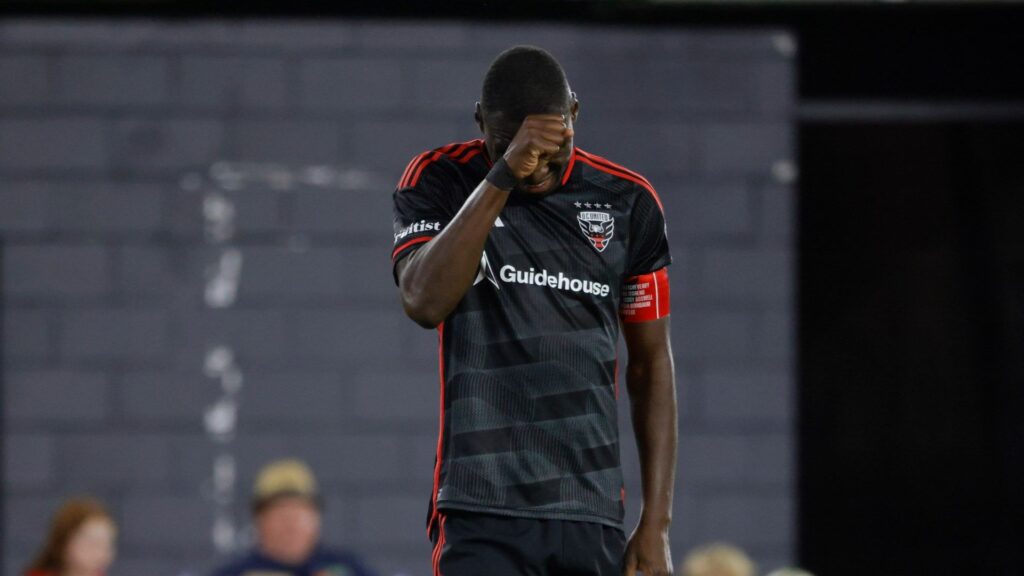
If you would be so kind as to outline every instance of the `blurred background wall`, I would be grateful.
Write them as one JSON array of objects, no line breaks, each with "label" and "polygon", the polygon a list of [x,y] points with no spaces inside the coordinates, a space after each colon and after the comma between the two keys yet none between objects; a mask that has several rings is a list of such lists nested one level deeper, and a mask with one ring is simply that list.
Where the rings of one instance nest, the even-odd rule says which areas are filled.
[{"label": "blurred background wall", "polygon": [[[795,38],[783,29],[637,29],[592,25],[358,21],[18,19],[0,22],[0,237],[3,265],[4,571],[14,576],[38,543],[57,501],[72,493],[91,492],[110,504],[123,531],[114,575],[201,573],[219,557],[214,530],[222,547],[245,539],[246,503],[255,469],[273,457],[297,455],[313,465],[327,495],[325,538],[364,551],[383,574],[427,574],[429,545],[423,533],[437,427],[436,336],[403,317],[390,274],[391,192],[408,159],[424,149],[477,136],[471,113],[483,74],[494,54],[515,43],[536,43],[559,57],[582,104],[577,144],[647,175],[665,201],[672,247],[673,325],[682,430],[673,545],[677,559],[693,544],[720,538],[741,544],[766,568],[792,560],[795,550],[793,228]],[[623,398],[621,414],[629,528],[639,512],[638,464]]]}]

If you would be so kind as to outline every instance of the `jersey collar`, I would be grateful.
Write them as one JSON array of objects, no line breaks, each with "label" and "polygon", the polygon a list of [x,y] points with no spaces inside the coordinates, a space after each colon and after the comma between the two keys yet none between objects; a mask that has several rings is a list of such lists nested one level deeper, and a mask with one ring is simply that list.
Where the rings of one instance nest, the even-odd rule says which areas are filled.
[{"label": "jersey collar", "polygon": [[576,148],[574,145],[570,153],[570,158],[566,166],[565,171],[560,182],[563,187],[568,181],[571,176],[574,166],[576,159]]}]

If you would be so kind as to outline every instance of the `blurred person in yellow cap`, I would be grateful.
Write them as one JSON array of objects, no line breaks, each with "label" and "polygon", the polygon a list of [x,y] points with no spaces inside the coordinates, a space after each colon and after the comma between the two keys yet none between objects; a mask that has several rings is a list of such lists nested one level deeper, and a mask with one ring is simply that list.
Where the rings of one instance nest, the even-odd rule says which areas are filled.
[{"label": "blurred person in yellow cap", "polygon": [[261,470],[255,482],[251,503],[257,539],[254,549],[216,571],[215,576],[376,576],[354,553],[326,548],[320,541],[322,502],[315,477],[307,465],[298,460],[288,459],[270,463]]},{"label": "blurred person in yellow cap", "polygon": [[720,543],[716,543],[699,547],[690,552],[685,559],[679,571],[682,576],[755,576],[756,566],[743,551],[732,545]]},{"label": "blurred person in yellow cap", "polygon": [[813,576],[810,572],[797,568],[780,568],[769,573],[768,576]]}]

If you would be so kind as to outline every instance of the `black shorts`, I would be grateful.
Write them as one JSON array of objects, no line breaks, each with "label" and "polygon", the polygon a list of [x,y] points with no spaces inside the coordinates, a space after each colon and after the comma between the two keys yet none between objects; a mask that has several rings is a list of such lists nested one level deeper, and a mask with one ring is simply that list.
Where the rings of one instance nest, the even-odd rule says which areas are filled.
[{"label": "black shorts", "polygon": [[626,537],[621,529],[595,522],[514,517],[450,509],[439,511],[439,529],[433,531],[432,576],[621,576]]}]

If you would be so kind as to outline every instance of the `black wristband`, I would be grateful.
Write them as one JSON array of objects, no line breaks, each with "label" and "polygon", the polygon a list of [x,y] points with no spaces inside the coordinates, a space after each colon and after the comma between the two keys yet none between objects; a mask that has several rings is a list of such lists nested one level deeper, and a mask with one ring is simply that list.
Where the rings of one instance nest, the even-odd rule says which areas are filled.
[{"label": "black wristband", "polygon": [[507,164],[503,155],[493,165],[491,169],[485,178],[489,182],[494,186],[505,191],[511,191],[519,182]]}]

